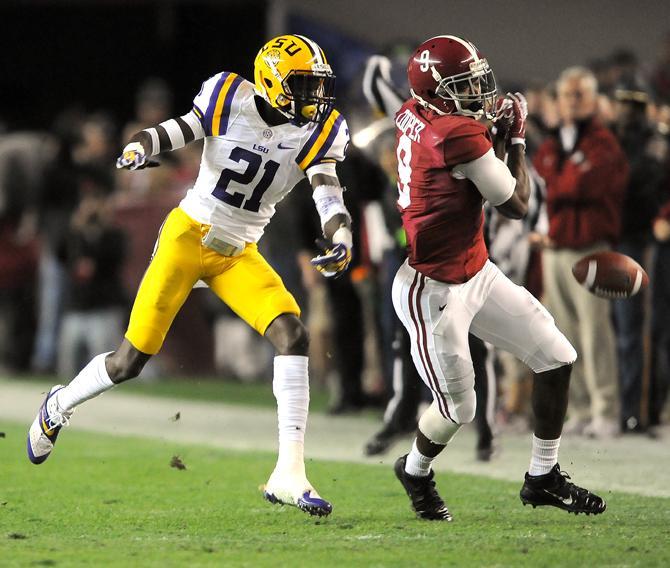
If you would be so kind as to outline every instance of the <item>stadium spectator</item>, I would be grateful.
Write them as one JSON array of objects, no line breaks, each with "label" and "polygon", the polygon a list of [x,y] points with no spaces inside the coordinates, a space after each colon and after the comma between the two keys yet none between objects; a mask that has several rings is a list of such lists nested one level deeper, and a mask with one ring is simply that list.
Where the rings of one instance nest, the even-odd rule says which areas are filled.
[{"label": "stadium spectator", "polygon": [[[170,88],[164,80],[154,77],[149,77],[138,88],[135,99],[135,116],[121,129],[121,139],[127,140],[136,132],[150,125],[161,123],[172,116],[172,93]],[[117,185],[124,199],[135,200],[162,193],[166,188],[170,186],[175,174],[172,167],[163,167],[159,168],[148,168],[131,176],[117,175]],[[162,165],[171,164],[177,159],[175,154],[167,154],[160,157]]]},{"label": "stadium spectator", "polygon": [[666,104],[670,104],[670,32],[668,32],[662,40],[659,47],[657,62],[651,78],[652,86],[657,99]]},{"label": "stadium spectator", "polygon": [[546,183],[549,226],[543,257],[544,285],[546,302],[558,325],[578,351],[579,357],[574,366],[570,392],[570,419],[564,432],[583,433],[599,437],[611,437],[619,433],[615,341],[610,316],[609,302],[594,296],[579,286],[570,273],[572,265],[585,255],[610,248],[620,234],[621,212],[628,172],[626,158],[612,133],[595,118],[597,102],[597,83],[594,75],[585,68],[573,67],[565,70],[559,78],[557,85],[560,126],[540,147],[533,162]]},{"label": "stadium spectator", "polygon": [[653,269],[652,300],[652,343],[653,347],[650,391],[649,426],[653,428],[661,424],[663,410],[668,398],[668,394],[670,387],[670,327],[668,323],[670,319],[670,200],[662,208],[653,225],[654,236],[658,242]]},{"label": "stadium spectator", "polygon": [[556,127],[558,119],[556,106],[555,93],[552,86],[548,86],[541,82],[535,81],[525,91],[528,107],[527,131],[526,135],[527,145],[527,157],[532,158],[540,145],[550,130]]},{"label": "stadium spectator", "polygon": [[639,60],[636,54],[631,50],[627,48],[620,48],[613,51],[610,56],[608,61],[609,71],[608,75],[609,79],[608,83],[600,85],[600,92],[611,96],[620,84],[631,84],[637,80],[640,72],[639,65]]},{"label": "stadium spectator", "polygon": [[110,117],[103,113],[96,113],[86,117],[82,123],[78,142],[73,151],[73,158],[81,172],[81,180],[80,195],[92,191],[99,191],[109,194],[114,190],[114,170],[113,166],[117,144],[116,135],[116,126]]},{"label": "stadium spectator", "polygon": [[41,182],[41,173],[52,147],[50,136],[41,133],[15,132],[0,135],[0,368],[15,371],[27,368],[32,350],[34,327],[34,293],[37,259],[36,223],[34,205],[35,194]]},{"label": "stadium spectator", "polygon": [[125,253],[125,235],[118,229],[110,226],[109,202],[102,192],[96,191],[85,195],[73,215],[69,232],[59,252],[67,270],[65,308],[59,336],[58,359],[58,373],[62,376],[73,376],[92,356],[105,349],[116,340],[125,322],[127,301],[121,278],[121,271]]},{"label": "stadium spectator", "polygon": [[[628,160],[630,173],[622,214],[622,228],[617,250],[631,257],[644,267],[646,251],[651,243],[651,228],[653,219],[657,214],[662,198],[661,193],[665,172],[665,156],[659,154],[659,134],[647,120],[648,93],[644,85],[636,80],[630,80],[619,85],[614,94],[616,120],[613,130]],[[622,433],[644,431],[641,413],[641,401],[643,382],[644,354],[643,349],[644,293],[628,299],[614,300],[612,304],[615,323],[617,343]]]},{"label": "stadium spectator", "polygon": [[56,145],[53,158],[45,167],[35,204],[40,245],[38,275],[38,310],[37,327],[31,365],[36,372],[49,372],[55,370],[57,350],[57,336],[61,321],[66,273],[63,265],[56,254],[56,249],[67,232],[70,218],[79,201],[80,168],[74,158],[74,150],[79,141],[81,126],[84,118],[80,109],[74,107],[64,111],[57,119],[52,130]]}]

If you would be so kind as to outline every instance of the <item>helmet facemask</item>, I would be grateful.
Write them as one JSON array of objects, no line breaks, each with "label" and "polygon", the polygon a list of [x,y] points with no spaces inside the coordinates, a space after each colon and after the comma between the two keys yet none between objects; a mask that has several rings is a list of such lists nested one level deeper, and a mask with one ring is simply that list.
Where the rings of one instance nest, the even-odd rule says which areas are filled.
[{"label": "helmet facemask", "polygon": [[469,64],[471,71],[443,78],[437,77],[438,83],[436,94],[442,98],[453,102],[457,113],[466,116],[477,118],[484,116],[489,119],[493,119],[495,115],[495,103],[497,95],[497,88],[494,75],[486,59],[480,59]]},{"label": "helmet facemask", "polygon": [[[303,125],[310,122],[319,123],[326,119],[335,102],[334,90],[335,86],[335,76],[327,72],[292,70],[281,84],[285,94],[283,104],[284,108],[291,117],[293,122],[299,125]],[[286,109],[289,104],[290,108]]]}]

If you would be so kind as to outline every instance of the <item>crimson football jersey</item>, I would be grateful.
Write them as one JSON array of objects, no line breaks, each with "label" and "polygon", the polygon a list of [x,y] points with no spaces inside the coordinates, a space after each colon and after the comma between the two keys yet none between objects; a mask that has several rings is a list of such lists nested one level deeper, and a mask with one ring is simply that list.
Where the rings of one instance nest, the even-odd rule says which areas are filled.
[{"label": "crimson football jersey", "polygon": [[483,197],[469,179],[457,179],[451,174],[453,166],[475,160],[492,148],[491,136],[485,126],[472,118],[456,115],[440,115],[424,108],[415,99],[409,99],[400,109],[395,118],[397,140],[399,207],[408,242],[408,261],[413,268],[431,278],[447,283],[462,283],[467,281],[483,267],[488,257],[483,234]]}]

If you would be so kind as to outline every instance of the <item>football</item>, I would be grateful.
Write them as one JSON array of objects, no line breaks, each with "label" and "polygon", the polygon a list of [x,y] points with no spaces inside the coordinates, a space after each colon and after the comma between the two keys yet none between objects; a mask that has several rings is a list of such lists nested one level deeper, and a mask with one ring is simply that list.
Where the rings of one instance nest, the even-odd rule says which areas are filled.
[{"label": "football", "polygon": [[602,251],[585,256],[573,265],[572,270],[575,279],[590,292],[601,298],[614,299],[628,298],[636,294],[648,285],[649,279],[644,269],[633,259],[620,253],[609,251]]}]

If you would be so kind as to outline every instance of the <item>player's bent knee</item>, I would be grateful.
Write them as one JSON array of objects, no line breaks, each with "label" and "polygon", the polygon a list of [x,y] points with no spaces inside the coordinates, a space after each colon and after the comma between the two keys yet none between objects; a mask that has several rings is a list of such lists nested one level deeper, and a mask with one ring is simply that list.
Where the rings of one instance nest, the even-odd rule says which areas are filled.
[{"label": "player's bent knee", "polygon": [[476,396],[473,389],[469,389],[457,394],[451,395],[453,406],[452,419],[459,424],[466,424],[471,422],[474,420],[476,409]]},{"label": "player's bent knee", "polygon": [[536,365],[532,365],[534,372],[540,372],[556,369],[563,367],[572,367],[578,356],[576,351],[572,345],[560,331],[556,330],[556,335],[554,339],[543,346],[542,355],[536,363]]},{"label": "player's bent knee", "polygon": [[569,365],[571,366],[576,360],[578,356],[576,351],[566,337],[561,334],[561,340],[557,341],[557,345],[555,347],[555,359],[562,364],[561,366]]},{"label": "player's bent knee", "polygon": [[141,357],[124,356],[118,351],[111,354],[105,361],[105,365],[110,379],[113,383],[118,384],[137,377],[142,370],[149,356]]},{"label": "player's bent knee", "polygon": [[303,322],[294,314],[282,314],[273,321],[266,331],[265,335],[272,344],[276,350],[278,355],[307,355],[309,347],[309,334]]},{"label": "player's bent knee", "polygon": [[419,421],[418,428],[421,433],[432,442],[438,444],[446,445],[458,430],[461,425],[443,416],[435,400],[422,415]]},{"label": "player's bent knee", "polygon": [[451,404],[448,405],[448,416],[444,417],[458,424],[465,424],[470,423],[474,419],[476,407],[476,397],[474,389],[475,375],[471,361],[465,359],[455,355],[450,357],[450,366],[444,368],[451,369],[457,369],[462,373],[460,377],[452,378],[448,378],[448,394]]},{"label": "player's bent knee", "polygon": [[577,353],[570,342],[555,324],[554,319],[546,310],[541,309],[531,322],[531,331],[538,350],[525,362],[537,373],[573,364],[577,358]]}]

